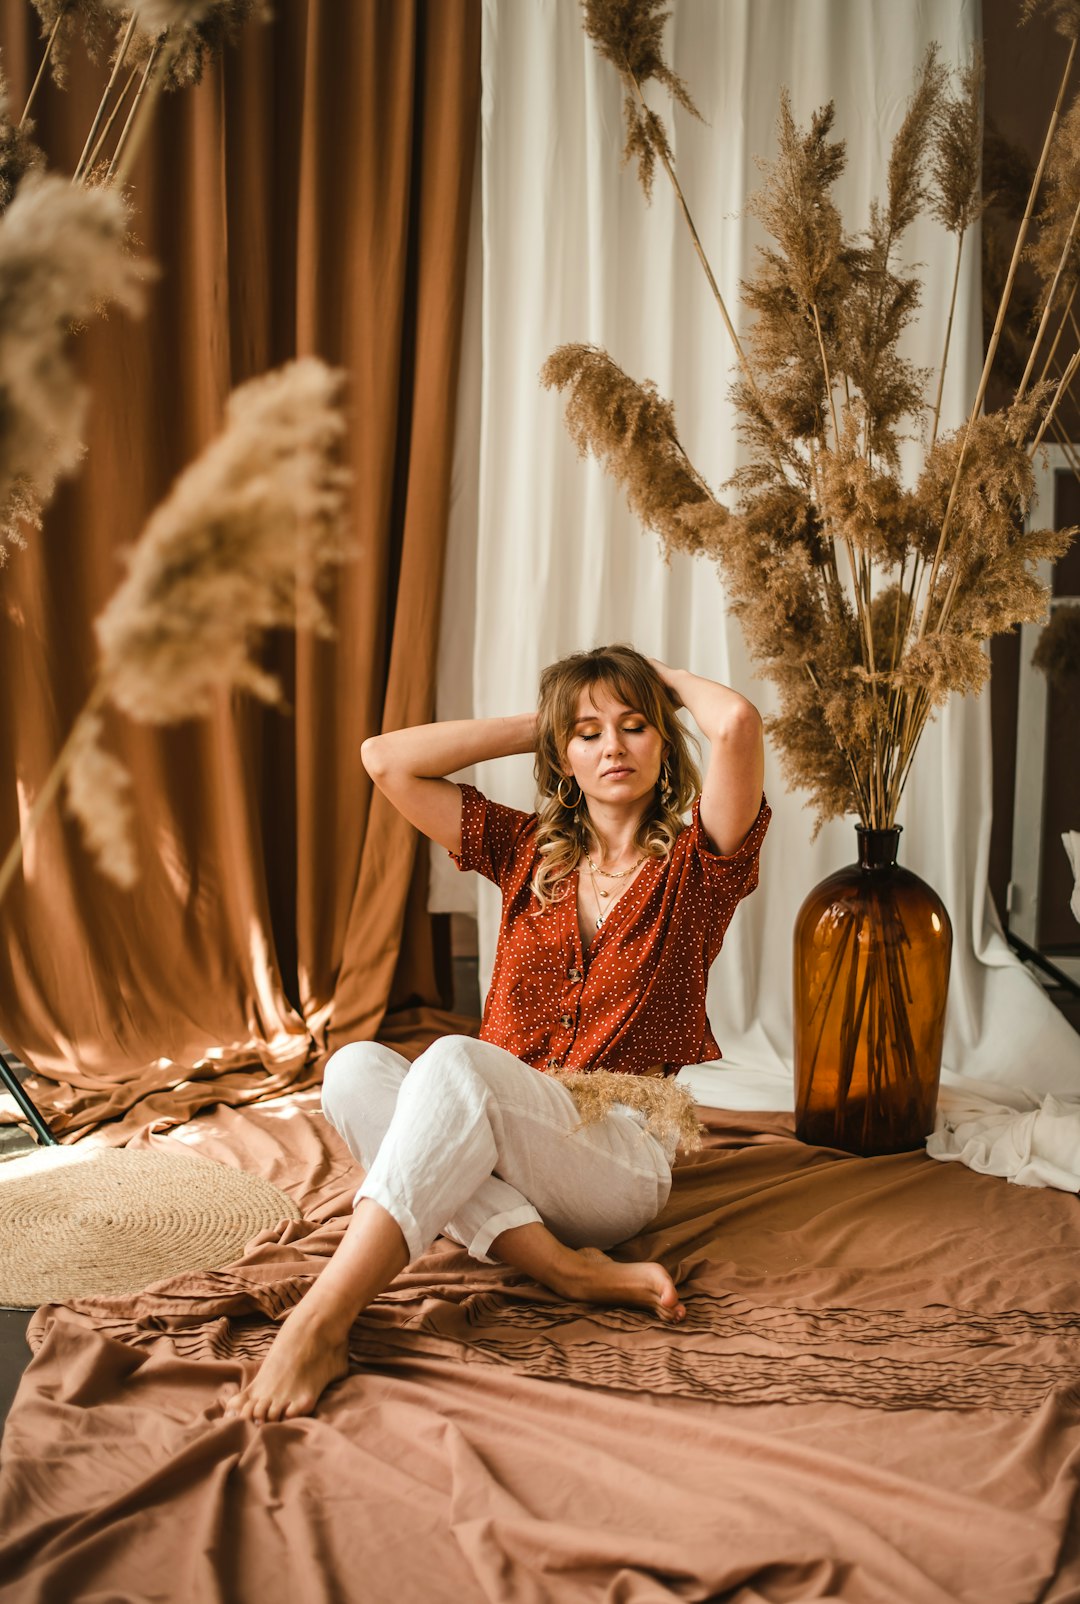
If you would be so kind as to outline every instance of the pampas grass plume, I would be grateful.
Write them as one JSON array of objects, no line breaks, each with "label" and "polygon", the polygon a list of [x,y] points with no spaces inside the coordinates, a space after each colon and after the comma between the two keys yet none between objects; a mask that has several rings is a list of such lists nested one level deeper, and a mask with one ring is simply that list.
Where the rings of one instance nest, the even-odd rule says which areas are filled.
[{"label": "pampas grass plume", "polygon": [[47,40],[56,28],[49,57],[49,69],[56,86],[63,89],[66,85],[71,48],[78,34],[89,58],[94,62],[108,44],[116,28],[115,8],[106,0],[31,0],[40,20],[42,38]]},{"label": "pampas grass plume", "polygon": [[664,123],[657,113],[643,105],[640,95],[641,86],[651,79],[661,82],[684,109],[700,120],[700,115],[689,94],[685,83],[664,61],[661,36],[670,11],[660,10],[666,0],[582,0],[585,32],[595,42],[599,54],[616,66],[625,87],[624,110],[627,132],[623,160],[637,159],[639,180],[647,199],[651,198],[652,184],[657,154],[671,159],[671,150]]},{"label": "pampas grass plume", "polygon": [[0,563],[6,554],[5,544],[25,545],[21,518],[37,526],[59,479],[74,472],[83,454],[82,431],[88,394],[77,378],[66,349],[70,326],[113,303],[135,313],[142,310],[144,282],[156,271],[148,261],[134,258],[127,245],[130,212],[120,193],[103,189],[85,190],[63,178],[32,173],[24,178],[12,203],[0,218],[0,391],[5,399],[0,427]]},{"label": "pampas grass plume", "polygon": [[23,177],[29,172],[44,167],[44,155],[32,140],[33,122],[27,121],[20,127],[12,120],[8,87],[4,74],[0,71],[0,212],[8,207]]},{"label": "pampas grass plume", "polygon": [[594,454],[623,488],[630,507],[639,520],[659,534],[666,547],[698,552],[704,549],[702,525],[689,522],[683,515],[688,508],[713,501],[707,486],[690,465],[676,434],[673,404],[661,397],[652,381],[635,382],[600,348],[583,344],[567,344],[556,349],[544,363],[540,375],[543,386],[569,392],[565,413],[567,428],[581,455]]},{"label": "pampas grass plume", "polygon": [[[128,575],[97,620],[101,682],[114,706],[139,721],[164,725],[211,712],[219,692],[245,691],[281,708],[285,705],[279,681],[261,668],[252,653],[268,629],[302,626],[327,639],[335,633],[319,592],[333,567],[355,554],[344,533],[349,475],[338,460],[346,426],[338,401],[344,376],[314,358],[304,358],[240,386],[228,399],[224,429],[178,479],[127,558]],[[77,747],[68,776],[67,808],[79,817],[102,870],[125,884],[123,865],[130,820],[116,762],[101,751],[99,725]]]},{"label": "pampas grass plume", "polygon": [[109,4],[126,16],[134,13],[137,25],[124,61],[139,69],[146,66],[162,36],[169,35],[163,88],[173,90],[198,84],[201,80],[206,63],[227,46],[235,43],[243,26],[253,17],[266,22],[272,14],[268,0],[108,0]]},{"label": "pampas grass plume", "polygon": [[125,766],[102,746],[103,720],[97,712],[81,716],[73,736],[71,758],[66,777],[65,811],[81,824],[86,845],[96,859],[101,872],[124,889],[130,889],[139,877],[133,838],[134,812],[130,798],[132,786],[131,776]]}]

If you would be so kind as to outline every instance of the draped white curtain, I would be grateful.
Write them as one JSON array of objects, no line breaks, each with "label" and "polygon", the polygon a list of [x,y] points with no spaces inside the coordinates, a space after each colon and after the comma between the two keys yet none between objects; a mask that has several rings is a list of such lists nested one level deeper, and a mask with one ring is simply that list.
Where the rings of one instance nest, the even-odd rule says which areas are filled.
[{"label": "draped white curtain", "polygon": [[[539,670],[565,652],[617,640],[739,688],[769,712],[772,687],[756,678],[714,566],[678,554],[667,564],[598,463],[580,461],[563,427],[561,398],[539,386],[538,369],[555,346],[572,340],[596,343],[636,379],[652,378],[675,405],[680,436],[697,468],[718,488],[740,461],[728,387],[734,355],[667,180],[659,168],[648,207],[632,168],[622,167],[621,82],[585,36],[576,0],[484,0],[481,152],[441,651],[439,717],[492,716],[534,706]],[[926,47],[936,39],[948,64],[965,62],[981,28],[976,0],[673,0],[664,49],[705,119],[699,124],[650,86],[649,97],[668,122],[680,180],[729,310],[735,313],[760,235],[745,211],[759,178],[754,158],[772,156],[779,90],[787,84],[799,123],[830,98],[837,103],[836,134],[847,140],[848,168],[836,191],[848,226],[864,226],[871,198],[883,193],[889,149]],[[956,933],[944,1062],[952,1072],[1048,1091],[1080,1086],[1080,1042],[1013,958],[999,932],[987,894],[990,799],[989,706],[985,698],[952,702],[924,737],[902,812],[901,861],[936,887],[948,906]],[[726,1067],[690,1075],[708,1102],[791,1106],[791,933],[800,902],[815,882],[855,857],[854,821],[833,822],[814,844],[801,794],[786,792],[770,752],[765,782],[775,816],[763,852],[760,888],[738,911],[710,981],[710,1012]],[[920,219],[903,242],[908,260],[924,263],[922,313],[906,350],[920,365],[937,365],[953,266],[953,244],[936,225]],[[945,427],[965,417],[981,362],[977,239],[969,243],[944,400]],[[499,907],[494,887],[457,873],[438,852],[432,867],[432,907],[478,912],[482,988],[490,974]],[[534,805],[530,759],[485,764],[475,778],[483,790],[518,807]]]}]

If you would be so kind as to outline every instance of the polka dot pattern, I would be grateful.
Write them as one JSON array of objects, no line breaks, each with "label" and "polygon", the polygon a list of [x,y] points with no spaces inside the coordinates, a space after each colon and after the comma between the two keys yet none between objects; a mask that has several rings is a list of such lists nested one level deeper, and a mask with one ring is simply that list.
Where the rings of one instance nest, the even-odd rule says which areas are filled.
[{"label": "polka dot pattern", "polygon": [[491,801],[470,785],[462,785],[462,851],[451,856],[460,869],[477,871],[501,887],[503,903],[494,967],[480,1034],[538,1069],[611,1070],[644,1075],[660,1065],[671,1076],[683,1065],[722,1057],[706,1015],[706,980],[738,902],[757,886],[759,851],[772,814],[763,795],[756,822],[738,851],[727,858],[713,851],[699,820],[700,799],[695,800],[691,818],[666,860],[649,860],[615,905],[585,953],[577,916],[577,874],[567,877],[565,894],[542,911],[530,884],[536,869],[536,816]]}]

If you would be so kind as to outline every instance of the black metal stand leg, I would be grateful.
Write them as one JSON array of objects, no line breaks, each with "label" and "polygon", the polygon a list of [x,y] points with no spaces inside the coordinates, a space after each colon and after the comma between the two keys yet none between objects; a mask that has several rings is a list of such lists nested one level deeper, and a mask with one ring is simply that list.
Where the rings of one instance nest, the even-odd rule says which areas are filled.
[{"label": "black metal stand leg", "polygon": [[0,1052],[0,1077],[13,1096],[33,1128],[41,1145],[60,1145],[6,1060]]},{"label": "black metal stand leg", "polygon": [[1008,943],[1021,958],[1035,965],[1061,988],[1068,991],[1074,996],[1080,997],[1080,985],[1074,980],[1021,938],[1007,929],[1005,932]]}]

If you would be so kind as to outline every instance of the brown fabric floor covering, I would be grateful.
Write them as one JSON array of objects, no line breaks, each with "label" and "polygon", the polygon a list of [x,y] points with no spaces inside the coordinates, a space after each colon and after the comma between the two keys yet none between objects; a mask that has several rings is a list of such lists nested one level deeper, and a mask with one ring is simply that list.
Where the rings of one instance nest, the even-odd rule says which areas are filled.
[{"label": "brown fabric floor covering", "polygon": [[511,1271],[479,1264],[443,1239],[356,1323],[352,1374],[326,1392],[315,1417],[261,1427],[222,1418],[218,1395],[249,1372],[341,1236],[358,1174],[310,1091],[245,1111],[221,1106],[167,1136],[146,1130],[137,1145],[187,1144],[200,1155],[257,1170],[300,1202],[305,1220],[260,1235],[235,1267],[177,1277],[141,1295],[40,1309],[29,1327],[34,1354],[9,1417],[0,1476],[0,1600],[324,1601],[539,1601],[800,1600],[1075,1604],[1080,1597],[1077,1485],[1080,1454],[1080,1210],[1073,1195],[1020,1188],[915,1154],[865,1161],[796,1143],[789,1116],[702,1111],[711,1128],[706,1149],[679,1167],[670,1202],[651,1230],[619,1253],[660,1258],[679,1278],[689,1318],[675,1330],[638,1311],[569,1305]]}]

